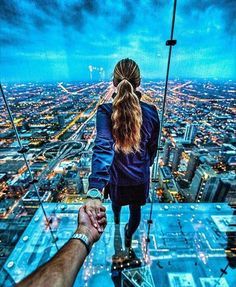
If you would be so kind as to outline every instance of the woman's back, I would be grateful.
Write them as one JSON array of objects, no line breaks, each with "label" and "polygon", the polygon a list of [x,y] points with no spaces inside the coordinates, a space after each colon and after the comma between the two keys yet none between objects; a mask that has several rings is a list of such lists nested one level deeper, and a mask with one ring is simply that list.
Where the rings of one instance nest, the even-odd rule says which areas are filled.
[{"label": "woman's back", "polygon": [[115,223],[119,225],[119,217],[122,205],[129,205],[130,211],[130,217],[129,222],[125,227],[125,247],[131,247],[132,236],[140,223],[141,213],[141,206],[145,204],[149,192],[150,174],[150,166],[153,164],[157,149],[159,130],[159,121],[157,111],[155,106],[140,101],[141,96],[137,89],[140,85],[141,80],[139,67],[135,61],[127,58],[119,61],[115,67],[113,75],[113,84],[117,92],[113,95],[113,102],[103,104],[98,107],[96,125],[97,133],[93,148],[92,167],[92,171],[89,180],[89,187],[88,196],[92,198],[86,205],[91,214],[99,210],[100,202],[95,199],[101,199],[101,193],[104,188],[104,193],[110,195]]},{"label": "woman's back", "polygon": [[[124,186],[141,184],[149,180],[150,175],[149,168],[153,163],[156,152],[158,135],[159,133],[159,121],[156,107],[141,101],[140,102],[142,113],[141,137],[140,146],[140,151],[138,151],[126,154],[121,151],[114,151],[114,139],[112,133],[112,122],[111,118],[112,114],[112,103],[106,103],[99,106],[97,114],[97,139],[103,147],[109,145],[112,151],[107,157],[112,157],[112,162],[108,172],[109,172],[109,182],[116,185]],[[97,165],[93,165],[93,174],[96,169],[101,170],[101,164],[98,160]],[[94,151],[94,157],[96,157],[96,151]],[[96,162],[96,158],[94,158],[92,162]]]}]

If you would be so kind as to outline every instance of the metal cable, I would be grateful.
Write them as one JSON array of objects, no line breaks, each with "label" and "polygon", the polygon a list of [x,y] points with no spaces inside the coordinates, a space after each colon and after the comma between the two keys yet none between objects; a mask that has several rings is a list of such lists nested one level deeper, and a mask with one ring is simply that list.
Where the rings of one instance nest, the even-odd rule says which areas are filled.
[{"label": "metal cable", "polygon": [[[50,222],[49,221],[41,199],[39,193],[38,188],[35,183],[34,180],[34,179],[30,166],[26,157],[25,152],[22,152],[22,155],[26,166],[30,176],[30,180],[31,180],[33,186],[39,201],[39,203],[42,209],[45,219],[50,231],[52,239],[53,244],[54,243],[57,250],[58,251],[59,250],[58,246],[56,242],[56,239],[51,228]],[[1,83],[0,84],[0,88],[1,94],[5,104],[7,111],[9,115],[12,126],[15,132],[16,138],[18,143],[21,150],[23,150],[24,146],[22,144],[18,131],[14,122],[14,120],[6,97],[5,96]]]},{"label": "metal cable", "polygon": [[[157,172],[157,167],[159,159],[160,153],[160,149],[162,133],[163,126],[165,113],[166,105],[167,92],[168,86],[169,76],[170,64],[172,52],[172,47],[176,42],[173,45],[174,38],[173,40],[174,30],[176,12],[177,0],[174,0],[171,29],[170,40],[168,40],[166,44],[169,45],[169,51],[168,58],[166,75],[165,82],[165,87],[163,100],[161,116],[160,125],[160,130],[158,138],[158,146],[157,155],[154,164],[154,168],[153,168],[155,173],[152,178],[156,178]],[[150,242],[150,230],[152,222],[153,207],[154,199],[154,191],[152,190],[151,200],[151,204],[148,222],[148,228],[146,241],[146,245],[145,254],[147,254],[149,242]]]}]

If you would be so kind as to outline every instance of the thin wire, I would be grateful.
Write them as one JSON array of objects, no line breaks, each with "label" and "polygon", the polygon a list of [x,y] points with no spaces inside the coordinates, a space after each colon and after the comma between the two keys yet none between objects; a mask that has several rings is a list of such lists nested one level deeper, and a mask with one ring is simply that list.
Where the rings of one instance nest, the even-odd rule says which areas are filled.
[{"label": "thin wire", "polygon": [[[160,153],[160,149],[162,133],[164,118],[166,106],[167,91],[168,87],[169,76],[170,64],[172,52],[172,45],[169,45],[169,50],[166,75],[165,83],[165,87],[163,101],[161,116],[160,125],[160,130],[158,138],[158,147],[157,154],[154,165],[154,171],[155,173],[153,177],[155,178],[157,175],[157,167],[159,159]],[[153,207],[154,199],[154,192],[152,189],[151,202],[150,212],[149,214],[148,227],[145,253],[147,254],[148,249],[148,245],[150,241],[150,230],[152,222]],[[174,30],[176,12],[177,0],[174,0],[174,2],[172,18],[171,33],[170,38],[171,42],[173,40]]]},{"label": "thin wire", "polygon": [[[32,183],[37,196],[45,218],[51,234],[51,236],[53,240],[52,242],[55,244],[57,251],[59,250],[58,246],[56,242],[56,238],[55,238],[49,221],[45,210],[41,199],[38,190],[38,188],[34,182],[34,178],[29,164],[24,152],[23,151],[22,155],[26,166],[29,173],[30,177]],[[14,122],[14,120],[6,97],[5,96],[1,83],[0,84],[0,90],[6,107],[8,112],[13,129],[14,129],[18,144],[19,144],[20,149],[22,149],[24,148],[20,139],[18,131]]]},{"label": "thin wire", "polygon": [[229,266],[229,262],[225,267],[226,268],[222,269],[222,272],[220,276],[218,281],[216,283],[214,287],[219,286],[221,280],[220,279],[226,274],[228,273],[226,272]]}]

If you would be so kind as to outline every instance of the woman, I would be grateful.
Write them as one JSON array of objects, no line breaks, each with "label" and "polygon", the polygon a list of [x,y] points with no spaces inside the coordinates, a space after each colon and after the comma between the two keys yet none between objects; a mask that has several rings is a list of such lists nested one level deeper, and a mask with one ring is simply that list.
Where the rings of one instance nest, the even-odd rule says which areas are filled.
[{"label": "woman", "polygon": [[138,66],[132,59],[123,59],[117,63],[114,70],[113,83],[117,89],[117,93],[113,94],[113,102],[100,105],[97,111],[97,119],[96,123],[97,133],[93,150],[92,165],[92,170],[89,180],[88,200],[86,204],[86,210],[95,226],[99,229],[99,225],[96,218],[99,216],[103,189],[109,193],[112,203],[115,223],[119,225],[121,207],[129,204],[130,214],[129,222],[125,227],[125,247],[131,247],[132,236],[138,227],[141,219],[141,206],[145,204],[149,192],[150,172],[150,168],[156,155],[159,130],[159,121],[157,111],[155,106],[140,101],[141,93],[135,90],[140,86],[140,71]]}]

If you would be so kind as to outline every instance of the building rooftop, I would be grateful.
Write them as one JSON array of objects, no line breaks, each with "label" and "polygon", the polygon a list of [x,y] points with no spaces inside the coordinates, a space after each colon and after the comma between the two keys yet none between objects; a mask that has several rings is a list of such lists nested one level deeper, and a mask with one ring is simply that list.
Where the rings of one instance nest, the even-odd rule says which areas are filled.
[{"label": "building rooftop", "polygon": [[[124,226],[128,219],[129,212],[127,207],[122,208],[121,224],[114,226],[111,206],[107,204],[108,225],[100,240],[95,244],[83,267],[77,277],[75,286],[101,286],[101,279],[104,286],[113,286],[113,282],[120,282],[124,280],[136,286],[205,287],[219,286],[224,287],[236,286],[236,254],[231,252],[233,241],[235,245],[236,227],[236,215],[227,204],[202,204],[154,204],[153,215],[154,222],[151,228],[149,251],[145,256],[145,240],[147,232],[147,221],[149,217],[150,204],[148,204],[142,208],[142,221],[133,239],[133,249],[136,255],[132,264],[123,265],[119,260],[115,262],[114,258],[121,258],[126,251],[122,247]],[[39,208],[4,265],[6,287],[8,282],[18,282],[55,254],[56,248],[44,219],[42,209]],[[75,231],[77,221],[77,212],[80,205],[76,204],[64,204],[44,203],[45,209],[51,220],[54,234],[58,239],[57,244],[60,249]]]}]

